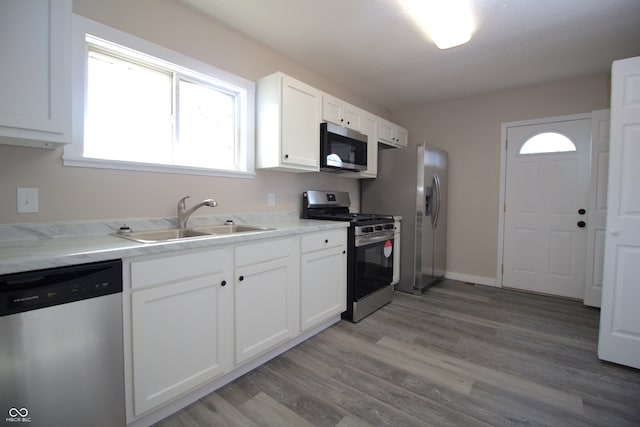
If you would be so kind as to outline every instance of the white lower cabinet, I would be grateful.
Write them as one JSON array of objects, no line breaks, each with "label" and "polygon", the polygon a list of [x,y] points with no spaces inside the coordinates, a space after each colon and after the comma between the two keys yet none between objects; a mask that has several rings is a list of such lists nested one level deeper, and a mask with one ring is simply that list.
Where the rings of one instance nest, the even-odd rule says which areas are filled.
[{"label": "white lower cabinet", "polygon": [[240,364],[294,337],[298,332],[298,289],[299,271],[297,267],[297,239],[289,238],[237,246],[235,250],[234,308],[236,332],[235,337],[235,363]]},{"label": "white lower cabinet", "polygon": [[300,298],[300,326],[302,331],[306,330],[337,314],[343,313],[346,309],[346,268],[347,262],[346,247],[347,241],[346,230],[331,230],[331,231],[315,233],[302,236],[301,241],[301,275]]},{"label": "white lower cabinet", "polygon": [[166,405],[217,381],[223,381],[245,367],[269,356],[274,349],[283,348],[313,325],[321,329],[323,321],[328,325],[332,317],[344,311],[346,306],[346,229],[281,238],[274,238],[160,255],[151,255],[124,260],[124,311],[126,396],[128,424],[140,421]]},{"label": "white lower cabinet", "polygon": [[[133,412],[137,416],[163,404],[231,370],[233,362],[229,349],[233,346],[233,297],[231,269],[232,261],[230,247],[207,252],[206,275],[197,276],[201,271],[194,262],[201,261],[202,253],[142,261],[139,264],[170,270],[175,274],[182,272],[183,278],[132,292],[130,296],[131,308],[131,357],[133,380]],[[135,262],[132,267],[132,283],[137,279]]]}]

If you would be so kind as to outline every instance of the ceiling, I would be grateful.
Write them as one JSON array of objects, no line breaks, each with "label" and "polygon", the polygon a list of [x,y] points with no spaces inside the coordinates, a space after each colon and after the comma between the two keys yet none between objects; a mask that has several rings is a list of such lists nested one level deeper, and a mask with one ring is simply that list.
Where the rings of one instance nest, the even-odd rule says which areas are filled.
[{"label": "ceiling", "polygon": [[475,95],[529,85],[608,72],[613,60],[640,55],[640,0],[471,0],[476,29],[469,44],[441,51],[419,30],[398,0],[178,0],[219,20],[280,52],[300,64],[349,89],[353,92],[391,111],[421,105],[440,100]]}]

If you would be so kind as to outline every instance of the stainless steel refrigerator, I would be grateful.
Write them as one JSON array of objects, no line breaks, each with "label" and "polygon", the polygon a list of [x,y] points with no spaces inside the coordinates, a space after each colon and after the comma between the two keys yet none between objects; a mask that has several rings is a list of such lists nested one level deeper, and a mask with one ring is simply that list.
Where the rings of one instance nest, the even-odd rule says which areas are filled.
[{"label": "stainless steel refrigerator", "polygon": [[423,144],[416,146],[379,150],[377,179],[361,180],[361,211],[401,216],[400,251],[400,280],[396,286],[396,290],[419,294],[444,277],[446,265],[447,189],[447,170],[448,156],[445,151]]}]

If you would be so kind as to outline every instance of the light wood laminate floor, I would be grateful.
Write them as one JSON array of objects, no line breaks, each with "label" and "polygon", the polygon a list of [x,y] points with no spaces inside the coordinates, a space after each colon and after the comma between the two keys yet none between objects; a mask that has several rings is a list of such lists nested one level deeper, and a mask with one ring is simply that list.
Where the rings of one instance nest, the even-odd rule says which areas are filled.
[{"label": "light wood laminate floor", "polygon": [[159,423],[161,427],[192,426],[454,426],[640,426],[640,371],[599,361],[597,357],[599,310],[584,306],[579,302],[445,280],[420,296],[396,292],[393,302],[356,324],[343,321]]}]

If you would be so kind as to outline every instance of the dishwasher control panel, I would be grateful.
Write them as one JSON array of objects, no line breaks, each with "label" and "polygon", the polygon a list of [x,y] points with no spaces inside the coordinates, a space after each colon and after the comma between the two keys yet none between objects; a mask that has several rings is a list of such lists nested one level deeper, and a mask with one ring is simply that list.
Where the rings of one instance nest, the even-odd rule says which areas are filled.
[{"label": "dishwasher control panel", "polygon": [[0,317],[13,314],[82,300],[122,292],[122,260],[111,260],[99,262],[18,273],[0,276]]}]

